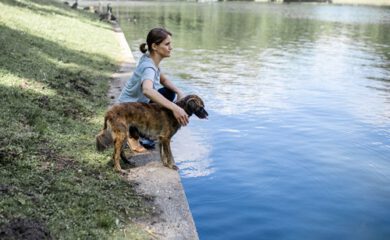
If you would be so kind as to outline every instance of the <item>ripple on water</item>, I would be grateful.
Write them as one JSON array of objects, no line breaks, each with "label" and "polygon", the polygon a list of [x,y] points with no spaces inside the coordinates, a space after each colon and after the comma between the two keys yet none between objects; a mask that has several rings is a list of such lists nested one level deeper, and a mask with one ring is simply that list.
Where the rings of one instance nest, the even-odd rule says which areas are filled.
[{"label": "ripple on water", "polygon": [[[138,39],[132,46],[136,58],[141,55],[136,50],[150,24],[165,25],[174,33],[174,49],[172,57],[162,63],[161,68],[173,81],[188,93],[197,93],[205,100],[206,108],[210,115],[207,121],[191,118],[189,126],[183,128],[175,135],[172,145],[174,156],[180,168],[188,200],[201,238],[208,239],[383,239],[390,234],[390,178],[390,144],[389,51],[390,13],[387,8],[376,7],[316,4],[264,4],[235,2],[208,4],[178,3],[161,3],[155,8],[144,2],[130,8],[132,12],[144,16],[129,30],[128,39]],[[150,23],[142,22],[143,17]]]}]

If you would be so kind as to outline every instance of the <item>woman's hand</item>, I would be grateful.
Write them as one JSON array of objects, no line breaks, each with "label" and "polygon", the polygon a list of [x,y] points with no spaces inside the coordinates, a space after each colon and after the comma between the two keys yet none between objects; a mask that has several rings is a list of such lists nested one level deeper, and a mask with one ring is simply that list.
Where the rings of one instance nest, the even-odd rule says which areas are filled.
[{"label": "woman's hand", "polygon": [[181,108],[177,106],[173,112],[174,115],[177,120],[180,124],[180,125],[185,126],[189,123],[189,118],[186,112]]}]

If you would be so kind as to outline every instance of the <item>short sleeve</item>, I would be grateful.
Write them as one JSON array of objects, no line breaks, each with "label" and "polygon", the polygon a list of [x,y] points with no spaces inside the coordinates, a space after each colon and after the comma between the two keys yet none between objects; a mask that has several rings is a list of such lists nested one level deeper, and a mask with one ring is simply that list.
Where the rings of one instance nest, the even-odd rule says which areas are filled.
[{"label": "short sleeve", "polygon": [[142,74],[141,81],[142,83],[145,80],[152,80],[150,81],[154,82],[155,76],[156,73],[154,69],[150,67],[146,68],[145,68]]}]

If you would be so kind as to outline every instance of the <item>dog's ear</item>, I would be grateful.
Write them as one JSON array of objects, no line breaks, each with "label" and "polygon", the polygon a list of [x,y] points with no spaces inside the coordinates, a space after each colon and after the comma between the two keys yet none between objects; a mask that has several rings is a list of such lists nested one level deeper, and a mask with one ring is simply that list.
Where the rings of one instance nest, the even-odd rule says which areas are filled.
[{"label": "dog's ear", "polygon": [[186,103],[187,109],[191,116],[195,111],[196,111],[197,107],[198,104],[196,103],[195,99],[191,98],[190,97],[187,101],[187,105]]}]

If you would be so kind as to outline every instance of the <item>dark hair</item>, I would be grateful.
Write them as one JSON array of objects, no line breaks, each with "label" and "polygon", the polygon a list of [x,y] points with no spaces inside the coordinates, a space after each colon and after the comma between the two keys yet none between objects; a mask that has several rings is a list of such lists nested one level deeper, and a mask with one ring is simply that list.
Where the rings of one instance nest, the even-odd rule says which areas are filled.
[{"label": "dark hair", "polygon": [[[154,29],[150,30],[147,36],[146,43],[142,43],[140,46],[140,50],[142,53],[146,53],[146,51],[152,52],[152,44],[154,43],[158,45],[159,44],[163,41],[169,36],[172,36],[172,34],[167,30],[163,28],[152,28]],[[147,49],[146,47],[147,44]]]}]

